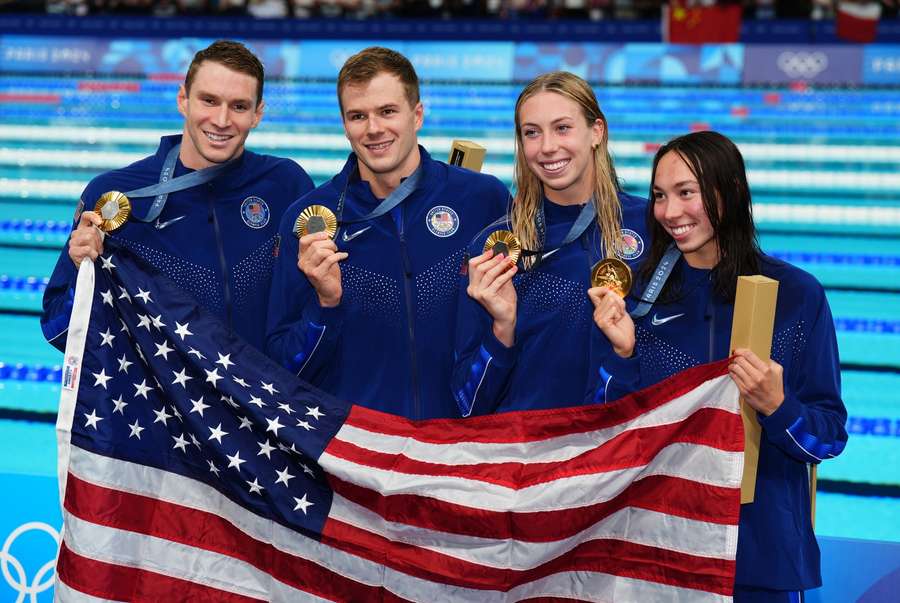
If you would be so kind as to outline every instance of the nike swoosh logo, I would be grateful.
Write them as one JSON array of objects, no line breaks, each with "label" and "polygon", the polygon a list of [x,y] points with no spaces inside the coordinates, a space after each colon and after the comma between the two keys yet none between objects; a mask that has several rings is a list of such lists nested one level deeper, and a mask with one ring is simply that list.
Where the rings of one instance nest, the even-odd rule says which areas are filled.
[{"label": "nike swoosh logo", "polygon": [[541,261],[545,260],[559,250],[559,248],[557,248],[545,253],[541,256]]},{"label": "nike swoosh logo", "polygon": [[163,229],[180,220],[186,217],[186,215],[182,215],[164,222],[160,222],[158,217],[155,223],[155,229],[159,230]]},{"label": "nike swoosh logo", "polygon": [[669,316],[662,318],[658,318],[657,313],[652,317],[651,322],[653,326],[658,326],[680,317],[684,315],[684,313],[680,313],[678,314]]},{"label": "nike swoosh logo", "polygon": [[345,230],[342,236],[342,241],[346,243],[350,241],[359,236],[371,228],[371,226],[366,227],[361,229],[351,234],[346,231]]}]

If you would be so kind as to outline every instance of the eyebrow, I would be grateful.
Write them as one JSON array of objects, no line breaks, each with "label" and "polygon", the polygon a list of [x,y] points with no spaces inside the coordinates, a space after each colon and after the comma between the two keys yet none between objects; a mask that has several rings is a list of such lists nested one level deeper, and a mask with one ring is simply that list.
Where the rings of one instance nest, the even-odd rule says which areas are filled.
[{"label": "eyebrow", "polygon": [[[692,179],[688,180],[686,180],[675,183],[674,184],[673,186],[676,187],[682,186],[690,184],[699,184],[696,180]],[[661,187],[658,186],[654,184],[653,187],[655,189],[660,189],[661,191]]]},{"label": "eyebrow", "polygon": [[[376,111],[380,111],[391,108],[396,108],[400,105],[397,103],[387,103],[387,104],[379,106],[374,109]],[[345,114],[361,113],[365,113],[367,112],[361,109],[349,108],[345,110]]]},{"label": "eyebrow", "polygon": [[[570,120],[574,120],[574,118],[569,116],[563,116],[551,121],[550,125],[556,124],[562,121]],[[529,122],[523,122],[520,127],[540,127],[540,125]]]},{"label": "eyebrow", "polygon": [[[217,100],[222,100],[221,96],[217,94],[200,89],[196,89],[195,92],[197,96],[204,96],[216,99]],[[249,98],[237,98],[229,100],[229,104],[238,103],[245,103],[250,105],[254,105],[254,101]]]}]

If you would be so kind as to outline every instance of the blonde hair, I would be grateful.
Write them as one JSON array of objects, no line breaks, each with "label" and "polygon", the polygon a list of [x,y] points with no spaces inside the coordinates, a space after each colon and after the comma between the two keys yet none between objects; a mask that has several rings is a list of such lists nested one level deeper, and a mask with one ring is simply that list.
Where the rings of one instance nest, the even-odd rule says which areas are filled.
[{"label": "blonde hair", "polygon": [[539,244],[535,220],[543,195],[543,186],[539,178],[528,166],[524,155],[520,117],[521,108],[525,101],[541,92],[551,92],[573,101],[580,107],[589,127],[598,119],[603,123],[603,134],[600,144],[592,148],[593,160],[593,176],[592,197],[606,257],[613,257],[620,246],[622,213],[614,167],[608,151],[608,130],[607,121],[590,86],[581,78],[569,72],[557,71],[541,75],[530,82],[521,92],[515,105],[515,133],[516,153],[514,174],[516,193],[510,212],[510,222],[514,233],[526,249],[536,249]]}]

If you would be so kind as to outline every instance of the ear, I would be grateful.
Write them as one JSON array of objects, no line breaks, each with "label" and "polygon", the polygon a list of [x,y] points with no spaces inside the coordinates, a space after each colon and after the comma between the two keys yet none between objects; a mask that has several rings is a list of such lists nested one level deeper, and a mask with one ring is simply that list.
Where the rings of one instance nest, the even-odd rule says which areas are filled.
[{"label": "ear", "polygon": [[188,99],[188,94],[184,85],[182,84],[179,88],[177,96],[177,103],[179,112],[182,116],[187,117]]},{"label": "ear", "polygon": [[605,133],[605,126],[603,122],[600,118],[597,118],[591,126],[591,142],[592,148],[596,148],[602,143]]},{"label": "ear", "polygon": [[250,129],[256,128],[262,119],[264,114],[265,102],[264,100],[260,100],[256,107],[254,114],[254,118]]},{"label": "ear", "polygon": [[418,132],[421,128],[423,124],[424,120],[424,108],[422,103],[418,102],[414,108],[415,124],[415,131]]}]

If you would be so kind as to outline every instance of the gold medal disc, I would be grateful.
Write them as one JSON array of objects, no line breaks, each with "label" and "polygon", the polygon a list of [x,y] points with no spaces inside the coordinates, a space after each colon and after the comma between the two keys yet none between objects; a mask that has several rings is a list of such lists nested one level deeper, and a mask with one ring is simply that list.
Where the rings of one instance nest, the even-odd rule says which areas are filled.
[{"label": "gold medal disc", "polygon": [[630,290],[632,285],[632,276],[630,267],[624,262],[616,258],[607,258],[594,265],[591,271],[591,283],[592,287],[603,286],[617,293],[622,297],[626,296]]},{"label": "gold medal disc", "polygon": [[122,193],[118,191],[110,191],[101,195],[94,207],[94,211],[99,214],[102,220],[100,229],[105,232],[110,232],[122,226],[129,218],[131,211],[131,207],[129,199]]},{"label": "gold medal disc", "polygon": [[329,238],[334,238],[337,230],[337,220],[335,214],[327,207],[320,205],[311,205],[302,211],[295,222],[293,232],[298,239],[306,235],[324,231],[328,233]]},{"label": "gold medal disc", "polygon": [[497,230],[490,234],[485,243],[483,251],[493,250],[495,256],[502,254],[509,258],[511,263],[516,263],[520,256],[522,247],[520,242],[516,236],[511,232],[507,230]]}]

